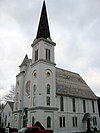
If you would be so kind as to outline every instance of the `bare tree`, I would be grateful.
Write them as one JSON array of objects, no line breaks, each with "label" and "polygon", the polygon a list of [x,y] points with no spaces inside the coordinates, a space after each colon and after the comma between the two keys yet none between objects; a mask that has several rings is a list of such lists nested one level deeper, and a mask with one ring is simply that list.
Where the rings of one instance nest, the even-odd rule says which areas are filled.
[{"label": "bare tree", "polygon": [[5,96],[4,94],[3,101],[7,102],[8,101],[14,101],[15,95],[15,87],[16,86],[12,85],[10,90],[9,91]]},{"label": "bare tree", "polygon": [[3,98],[5,97],[1,96],[0,97],[0,106],[1,106],[3,102]]}]

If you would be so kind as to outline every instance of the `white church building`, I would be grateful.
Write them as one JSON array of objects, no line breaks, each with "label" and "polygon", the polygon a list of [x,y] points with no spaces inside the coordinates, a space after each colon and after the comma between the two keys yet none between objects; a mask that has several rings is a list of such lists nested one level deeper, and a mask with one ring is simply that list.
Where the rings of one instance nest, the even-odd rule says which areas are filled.
[{"label": "white church building", "polygon": [[20,71],[18,75],[16,77],[16,84],[15,101],[13,115],[13,127],[17,127],[19,129],[25,126],[29,126],[33,125],[36,121],[39,121],[45,128],[49,129],[53,129],[54,133],[65,133],[78,132],[82,132],[87,130],[88,124],[90,121],[90,127],[95,127],[100,130],[98,109],[97,102],[97,97],[94,93],[82,78],[79,74],[60,68],[56,67],[55,58],[55,54],[54,50],[56,45],[56,43],[52,41],[50,34],[48,21],[45,2],[44,0],[42,9],[38,28],[36,37],[33,42],[31,46],[32,46],[32,59],[29,59],[27,55],[25,57],[20,66]]}]

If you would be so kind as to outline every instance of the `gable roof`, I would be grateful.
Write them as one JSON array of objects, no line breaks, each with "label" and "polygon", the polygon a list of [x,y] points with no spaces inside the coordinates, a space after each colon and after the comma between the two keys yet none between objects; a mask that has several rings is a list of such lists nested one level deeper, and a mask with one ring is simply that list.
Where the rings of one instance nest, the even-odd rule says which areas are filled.
[{"label": "gable roof", "polygon": [[56,94],[58,95],[62,95],[76,97],[91,99],[97,99],[97,97],[86,83],[79,74],[65,70],[58,68],[56,68]]},{"label": "gable roof", "polygon": [[2,110],[3,113],[3,111],[7,105],[7,103],[10,107],[13,112],[13,110],[14,102],[10,101],[7,101]]},{"label": "gable roof", "polygon": [[14,102],[8,101],[8,103],[11,109],[13,110]]},{"label": "gable roof", "polygon": [[20,66],[19,67],[23,66],[27,66],[29,60],[27,55],[26,53],[25,57],[22,62]]}]

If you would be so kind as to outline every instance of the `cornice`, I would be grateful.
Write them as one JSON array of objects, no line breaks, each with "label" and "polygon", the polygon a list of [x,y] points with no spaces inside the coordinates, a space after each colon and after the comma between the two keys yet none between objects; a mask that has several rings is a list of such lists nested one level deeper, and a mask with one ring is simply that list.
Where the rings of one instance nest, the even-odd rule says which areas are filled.
[{"label": "cornice", "polygon": [[35,106],[37,107],[28,108],[28,111],[35,110],[46,110],[57,111],[59,109],[56,107],[51,107],[39,106]]},{"label": "cornice", "polygon": [[21,113],[23,111],[21,110],[17,110],[12,112],[14,113],[12,114],[17,113]]},{"label": "cornice", "polygon": [[52,44],[54,46],[57,44],[50,39],[48,37],[47,39],[43,38],[38,38],[40,39],[35,39],[31,45],[32,47],[38,43],[38,42],[42,41]]},{"label": "cornice", "polygon": [[57,65],[53,62],[42,59],[40,59],[35,62],[30,65],[33,66],[39,64],[37,63],[42,63],[51,65],[55,66]]}]

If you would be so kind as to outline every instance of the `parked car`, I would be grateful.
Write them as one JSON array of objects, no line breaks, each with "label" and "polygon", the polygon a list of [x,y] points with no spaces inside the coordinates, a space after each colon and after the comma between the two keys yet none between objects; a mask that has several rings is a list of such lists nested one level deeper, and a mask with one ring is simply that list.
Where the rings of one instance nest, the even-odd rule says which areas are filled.
[{"label": "parked car", "polygon": [[31,126],[33,127],[25,127],[21,129],[17,132],[13,132],[16,133],[53,133],[53,130],[45,130],[47,129],[42,130],[40,127],[36,126]]}]

